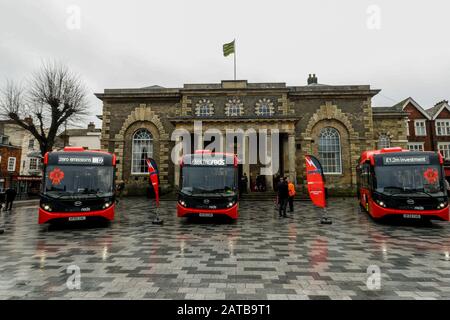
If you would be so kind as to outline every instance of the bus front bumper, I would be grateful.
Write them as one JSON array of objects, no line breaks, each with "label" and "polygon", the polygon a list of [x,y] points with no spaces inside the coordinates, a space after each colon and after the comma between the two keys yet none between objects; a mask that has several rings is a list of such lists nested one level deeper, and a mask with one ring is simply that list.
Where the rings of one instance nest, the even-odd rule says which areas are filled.
[{"label": "bus front bumper", "polygon": [[39,207],[39,216],[38,223],[43,224],[51,220],[59,219],[60,220],[68,220],[69,218],[84,217],[102,217],[110,221],[114,220],[115,203],[108,208],[103,210],[99,210],[86,212],[50,212],[46,211]]},{"label": "bus front bumper", "polygon": [[238,204],[236,204],[229,208],[225,209],[208,209],[188,208],[184,207],[177,203],[177,216],[180,217],[194,216],[198,216],[201,214],[211,214],[214,216],[227,216],[233,219],[237,219],[238,217]]},{"label": "bus front bumper", "polygon": [[386,216],[399,215],[403,216],[404,215],[419,215],[422,217],[427,217],[432,219],[436,219],[446,221],[450,220],[449,208],[448,206],[442,209],[430,210],[402,210],[389,208],[385,208],[380,206],[373,201],[371,208],[371,215],[375,218],[382,218]]}]

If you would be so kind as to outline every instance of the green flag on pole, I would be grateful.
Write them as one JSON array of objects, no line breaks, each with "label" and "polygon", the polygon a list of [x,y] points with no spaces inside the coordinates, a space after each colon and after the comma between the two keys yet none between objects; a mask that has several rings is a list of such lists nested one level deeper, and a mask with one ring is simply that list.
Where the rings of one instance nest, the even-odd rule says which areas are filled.
[{"label": "green flag on pole", "polygon": [[233,40],[232,42],[224,44],[223,47],[223,53],[225,57],[226,57],[231,54],[234,54],[235,52],[235,41]]}]

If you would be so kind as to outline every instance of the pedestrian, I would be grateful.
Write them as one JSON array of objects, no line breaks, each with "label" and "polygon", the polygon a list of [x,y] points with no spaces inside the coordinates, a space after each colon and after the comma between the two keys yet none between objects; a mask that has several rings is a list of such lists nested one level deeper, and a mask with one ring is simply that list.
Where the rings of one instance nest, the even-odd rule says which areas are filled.
[{"label": "pedestrian", "polygon": [[246,174],[245,172],[241,178],[240,185],[240,193],[242,196],[242,193],[247,193],[248,178]]},{"label": "pedestrian", "polygon": [[281,177],[277,187],[278,200],[279,204],[279,217],[287,217],[286,212],[289,194],[288,189],[288,185],[285,179]]},{"label": "pedestrian", "polygon": [[294,198],[296,194],[295,186],[293,182],[289,179],[286,181],[288,182],[288,186],[289,200],[288,199],[289,207],[289,211],[292,213],[294,210],[293,206],[294,200]]},{"label": "pedestrian", "polygon": [[5,191],[6,197],[5,211],[11,210],[13,205],[13,203],[16,197],[17,193],[15,189],[11,187],[10,187]]},{"label": "pedestrian", "polygon": [[116,203],[120,202],[118,198],[122,199],[122,194],[125,187],[125,184],[123,180],[119,180],[117,185],[116,188]]},{"label": "pedestrian", "polygon": [[6,197],[5,190],[1,189],[3,190],[0,193],[0,210],[2,209],[6,201]]}]

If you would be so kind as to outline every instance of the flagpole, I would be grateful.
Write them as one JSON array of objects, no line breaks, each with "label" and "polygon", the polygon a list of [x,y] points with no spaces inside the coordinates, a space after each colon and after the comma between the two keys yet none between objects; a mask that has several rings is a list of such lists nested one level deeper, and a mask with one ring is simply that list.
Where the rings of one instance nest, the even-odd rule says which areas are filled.
[{"label": "flagpole", "polygon": [[236,82],[236,41],[234,38],[234,79]]}]

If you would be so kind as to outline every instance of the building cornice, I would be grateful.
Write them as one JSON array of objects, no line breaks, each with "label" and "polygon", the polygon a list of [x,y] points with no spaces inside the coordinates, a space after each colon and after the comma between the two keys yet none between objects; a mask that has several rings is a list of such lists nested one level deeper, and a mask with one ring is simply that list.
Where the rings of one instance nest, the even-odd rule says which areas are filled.
[{"label": "building cornice", "polygon": [[185,116],[181,117],[171,117],[167,119],[173,123],[193,123],[194,121],[211,122],[221,122],[225,123],[234,122],[290,122],[295,123],[299,121],[302,117],[283,116],[261,117],[252,116],[240,117],[198,117]]}]

